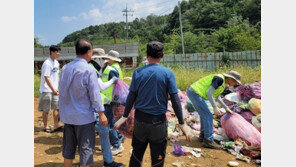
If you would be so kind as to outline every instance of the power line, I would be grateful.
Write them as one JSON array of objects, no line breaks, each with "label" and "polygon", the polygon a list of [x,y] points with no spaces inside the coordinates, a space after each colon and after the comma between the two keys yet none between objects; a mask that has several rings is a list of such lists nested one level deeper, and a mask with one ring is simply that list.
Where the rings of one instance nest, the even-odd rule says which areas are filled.
[{"label": "power line", "polygon": [[171,0],[170,1],[166,1],[158,3],[151,5],[148,6],[144,4],[143,6],[141,5],[139,5],[141,6],[136,9],[147,8],[157,5],[162,4],[169,2],[173,2]]},{"label": "power line", "polygon": [[169,8],[169,9],[165,11],[160,14],[159,15],[159,16],[174,8],[175,6],[171,8]]}]

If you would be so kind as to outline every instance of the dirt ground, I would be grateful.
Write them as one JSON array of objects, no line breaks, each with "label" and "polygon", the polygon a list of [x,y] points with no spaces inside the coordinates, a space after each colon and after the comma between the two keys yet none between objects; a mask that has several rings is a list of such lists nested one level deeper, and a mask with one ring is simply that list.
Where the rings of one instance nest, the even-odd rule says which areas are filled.
[{"label": "dirt ground", "polygon": [[[34,102],[34,165],[38,167],[63,166],[62,147],[62,140],[63,134],[62,132],[48,133],[43,132],[42,117],[42,113],[38,111],[38,105],[39,99],[35,97]],[[179,144],[191,147],[201,148],[203,156],[197,158],[191,155],[178,157],[172,153],[173,149],[173,145],[169,140],[168,144],[165,162],[165,166],[171,167],[174,162],[184,162],[183,167],[189,166],[208,167],[226,167],[229,161],[236,161],[240,163],[239,167],[256,167],[254,161],[249,164],[242,161],[236,160],[235,156],[232,155],[222,150],[216,150],[203,148],[199,142],[191,143],[187,142],[183,135]],[[124,148],[123,153],[113,157],[116,162],[122,162],[126,166],[128,166],[130,156],[131,146],[131,139],[126,139],[123,144]],[[94,158],[95,163],[91,166],[102,167],[103,165],[103,158],[101,152],[98,148],[99,144],[99,135],[96,138],[96,144]],[[150,155],[150,150],[148,146],[143,161],[143,167],[151,166]],[[79,160],[79,156],[76,152],[76,156],[74,160],[74,166],[78,166]],[[50,112],[48,122],[49,120],[49,125],[53,126],[53,121],[52,112]]]}]

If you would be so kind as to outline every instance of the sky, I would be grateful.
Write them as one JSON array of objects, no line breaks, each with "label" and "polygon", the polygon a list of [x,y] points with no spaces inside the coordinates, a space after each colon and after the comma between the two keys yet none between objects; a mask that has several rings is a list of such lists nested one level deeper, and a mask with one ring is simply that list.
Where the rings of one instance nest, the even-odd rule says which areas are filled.
[{"label": "sky", "polygon": [[34,0],[34,37],[37,37],[40,43],[47,46],[60,43],[64,38],[66,36],[71,33],[82,29],[92,25],[98,25],[111,22],[116,22],[125,21],[125,17],[122,12],[127,6],[128,10],[133,10],[133,16],[128,16],[128,21],[132,21],[136,18],[145,18],[150,14],[161,15],[170,14],[178,3],[178,0]]}]

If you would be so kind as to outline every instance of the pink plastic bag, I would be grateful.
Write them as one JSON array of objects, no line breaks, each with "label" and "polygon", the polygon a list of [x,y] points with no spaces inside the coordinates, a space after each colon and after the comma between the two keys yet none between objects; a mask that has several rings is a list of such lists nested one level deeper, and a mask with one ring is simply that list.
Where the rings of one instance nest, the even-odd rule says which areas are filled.
[{"label": "pink plastic bag", "polygon": [[256,83],[242,85],[236,88],[236,92],[238,96],[239,100],[246,101],[251,100],[249,99],[254,98],[261,99],[261,82],[254,82]]},{"label": "pink plastic bag", "polygon": [[[189,115],[189,113],[186,107],[187,101],[189,99],[187,95],[182,92],[178,92],[178,95],[180,99],[182,109],[183,117],[183,118],[187,118]],[[173,111],[173,109],[171,101],[169,101],[168,106],[168,111]]]},{"label": "pink plastic bag", "polygon": [[251,112],[249,111],[246,111],[239,114],[241,115],[241,116],[251,124],[253,123],[251,121],[252,119],[255,115]]},{"label": "pink plastic bag", "polygon": [[[133,108],[130,113],[126,122],[122,124],[118,130],[119,132],[128,138],[132,138],[133,131],[134,127],[134,114],[135,110]],[[114,105],[116,106],[112,106],[112,108],[115,120],[116,121],[121,118],[121,117],[124,113],[125,106],[121,105],[118,106]]]},{"label": "pink plastic bag", "polygon": [[222,127],[226,133],[228,137],[234,140],[240,138],[245,141],[246,141],[246,143],[252,146],[261,146],[261,133],[251,124],[243,118],[243,117],[236,113],[231,114],[227,113],[223,115],[220,120],[222,125]]},{"label": "pink plastic bag", "polygon": [[[119,79],[114,85],[113,94],[113,99],[114,105],[113,103],[112,108],[115,120],[116,121],[121,118],[124,113],[125,105],[126,101],[129,91],[129,86],[123,81]],[[118,129],[120,133],[127,137],[128,138],[132,138],[133,131],[134,127],[134,114],[135,110],[133,108],[130,113],[126,122]]]},{"label": "pink plastic bag", "polygon": [[119,80],[114,84],[113,93],[113,97],[112,95],[113,100],[112,101],[117,103],[124,104],[126,103],[126,101],[129,91],[129,85],[128,85],[123,81],[121,79],[117,79]]}]

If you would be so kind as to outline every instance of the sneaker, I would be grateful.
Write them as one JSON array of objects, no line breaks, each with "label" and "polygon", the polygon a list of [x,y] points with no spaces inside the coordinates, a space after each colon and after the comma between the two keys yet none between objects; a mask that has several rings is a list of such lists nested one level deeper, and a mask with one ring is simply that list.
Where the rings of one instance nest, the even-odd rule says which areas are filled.
[{"label": "sneaker", "polygon": [[126,137],[122,135],[122,136],[119,137],[119,140],[122,142],[120,143],[124,143],[124,142],[126,138]]},{"label": "sneaker", "polygon": [[112,163],[108,163],[104,162],[103,167],[121,167],[124,165],[122,163],[118,163],[114,161]]},{"label": "sneaker", "polygon": [[200,133],[198,140],[200,143],[203,142],[204,136],[204,134],[202,133]]},{"label": "sneaker", "polygon": [[121,146],[117,148],[116,147],[112,147],[111,151],[113,155],[116,155],[120,153],[124,150],[124,148],[121,144]]},{"label": "sneaker", "polygon": [[205,147],[215,149],[221,149],[222,147],[214,141],[213,140],[211,141],[204,139],[203,140],[202,146],[203,145]]}]

